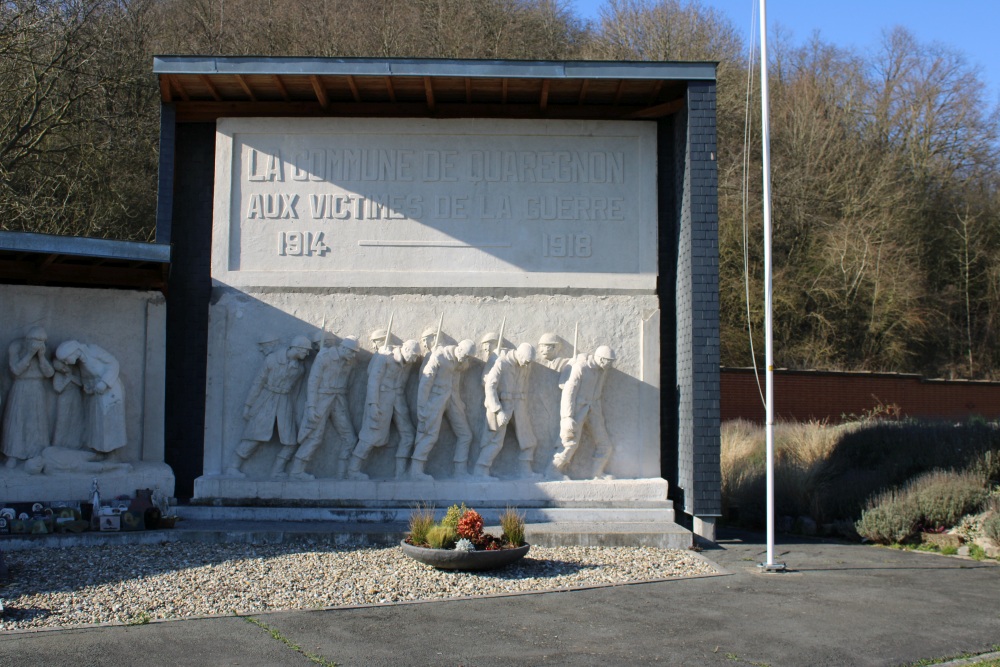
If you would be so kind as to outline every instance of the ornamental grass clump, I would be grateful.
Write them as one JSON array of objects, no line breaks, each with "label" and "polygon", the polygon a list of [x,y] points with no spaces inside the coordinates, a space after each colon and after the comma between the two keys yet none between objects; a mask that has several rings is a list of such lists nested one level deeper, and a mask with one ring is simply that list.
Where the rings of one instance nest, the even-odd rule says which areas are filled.
[{"label": "ornamental grass clump", "polygon": [[430,548],[441,549],[452,549],[458,539],[456,532],[450,526],[436,525],[427,532],[426,540],[427,544]]},{"label": "ornamental grass clump", "polygon": [[434,516],[434,508],[430,505],[421,504],[416,507],[410,516],[409,523],[409,534],[411,542],[417,545],[427,543],[427,532],[435,525]]},{"label": "ornamental grass clump", "polygon": [[505,511],[500,517],[500,525],[502,529],[502,534],[501,539],[506,543],[514,547],[518,547],[524,544],[525,532],[525,519],[524,514],[520,513],[514,508],[508,506]]}]

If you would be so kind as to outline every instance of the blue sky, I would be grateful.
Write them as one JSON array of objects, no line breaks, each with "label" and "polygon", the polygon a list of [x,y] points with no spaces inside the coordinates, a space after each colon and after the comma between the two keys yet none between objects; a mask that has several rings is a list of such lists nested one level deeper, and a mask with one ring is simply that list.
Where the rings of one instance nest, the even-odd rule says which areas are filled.
[{"label": "blue sky", "polygon": [[[883,29],[898,25],[906,27],[922,42],[941,42],[962,51],[971,63],[981,65],[984,79],[990,87],[989,102],[996,102],[1000,97],[1000,0],[767,0],[769,35],[778,24],[790,31],[795,42],[805,41],[818,29],[822,39],[840,46],[863,50],[877,46]],[[721,10],[746,37],[749,31],[752,10],[759,4],[759,0],[701,0],[701,5]],[[604,0],[570,0],[579,15],[585,18],[595,18]]]}]

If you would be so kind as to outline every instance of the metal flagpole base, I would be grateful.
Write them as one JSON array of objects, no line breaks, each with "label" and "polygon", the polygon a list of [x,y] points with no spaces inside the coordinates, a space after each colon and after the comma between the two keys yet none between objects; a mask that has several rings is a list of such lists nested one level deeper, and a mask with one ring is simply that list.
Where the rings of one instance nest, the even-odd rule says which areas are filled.
[{"label": "metal flagpole base", "polygon": [[785,563],[759,563],[758,568],[763,572],[786,572],[787,570]]}]

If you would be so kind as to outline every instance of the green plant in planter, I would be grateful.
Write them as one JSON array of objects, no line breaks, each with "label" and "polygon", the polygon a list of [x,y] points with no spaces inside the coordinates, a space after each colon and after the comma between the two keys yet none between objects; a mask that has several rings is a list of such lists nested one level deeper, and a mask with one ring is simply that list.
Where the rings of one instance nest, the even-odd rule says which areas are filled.
[{"label": "green plant in planter", "polygon": [[503,530],[501,540],[515,547],[523,545],[525,536],[525,518],[523,513],[519,513],[515,508],[508,506],[505,511],[500,517],[500,525]]},{"label": "green plant in planter", "polygon": [[432,505],[421,504],[416,507],[410,516],[409,523],[409,531],[410,542],[417,546],[427,544],[427,532],[435,525],[434,516],[434,509]]},{"label": "green plant in planter", "polygon": [[426,541],[430,548],[441,549],[449,549],[453,548],[458,538],[457,532],[449,526],[436,525],[427,532]]},{"label": "green plant in planter", "polygon": [[448,526],[456,530],[457,531],[459,522],[461,518],[468,510],[464,502],[460,505],[451,505],[446,512],[445,517],[441,520],[441,525]]}]

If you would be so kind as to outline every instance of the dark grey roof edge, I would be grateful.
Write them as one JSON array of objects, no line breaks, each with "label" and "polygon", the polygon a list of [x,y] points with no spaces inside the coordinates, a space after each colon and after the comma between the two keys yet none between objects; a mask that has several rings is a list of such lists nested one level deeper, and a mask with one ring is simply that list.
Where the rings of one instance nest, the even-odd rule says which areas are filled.
[{"label": "dark grey roof edge", "polygon": [[24,232],[0,231],[0,250],[72,255],[133,261],[141,261],[169,263],[171,254],[170,245],[83,237],[73,237]]},{"label": "dark grey roof edge", "polygon": [[476,78],[589,78],[625,79],[716,80],[716,62],[591,61],[535,61],[501,60],[338,58],[303,57],[214,56],[155,55],[153,70],[155,74],[239,74],[397,76],[456,76]]}]

